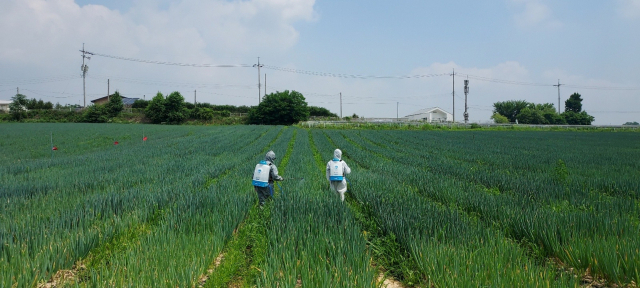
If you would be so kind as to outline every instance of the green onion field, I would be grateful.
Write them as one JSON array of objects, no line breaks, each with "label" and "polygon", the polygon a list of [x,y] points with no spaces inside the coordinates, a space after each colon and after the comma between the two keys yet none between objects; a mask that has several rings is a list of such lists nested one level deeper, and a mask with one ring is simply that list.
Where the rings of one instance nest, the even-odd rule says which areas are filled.
[{"label": "green onion field", "polygon": [[[0,287],[384,287],[383,278],[394,279],[406,287],[586,287],[593,284],[636,288],[640,281],[640,132],[510,131],[424,131],[308,129],[282,126],[184,126],[117,124],[0,124]],[[288,179],[277,184],[274,198],[261,209],[251,183],[252,170],[270,149],[276,153],[280,175]],[[343,159],[352,169],[345,203],[329,190],[324,168],[337,147],[343,151]]]}]

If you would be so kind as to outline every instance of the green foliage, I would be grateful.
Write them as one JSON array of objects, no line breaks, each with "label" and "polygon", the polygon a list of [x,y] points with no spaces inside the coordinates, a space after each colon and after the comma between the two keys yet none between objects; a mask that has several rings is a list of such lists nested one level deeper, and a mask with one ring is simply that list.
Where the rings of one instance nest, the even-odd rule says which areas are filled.
[{"label": "green foliage", "polygon": [[[533,124],[544,125],[549,124],[558,125],[567,124],[568,120],[565,119],[564,114],[558,114],[552,103],[537,104],[524,101],[506,101],[494,103],[494,114],[491,118],[497,123],[501,123],[516,122],[520,124]],[[506,116],[507,121],[500,117],[501,116]],[[513,118],[509,116],[514,116]]]},{"label": "green foliage", "polygon": [[497,124],[502,124],[509,123],[509,119],[507,117],[500,114],[496,112],[489,118],[492,119]]},{"label": "green foliage", "polygon": [[167,120],[167,114],[165,106],[165,98],[159,91],[154,98],[150,101],[145,109],[145,116],[152,121],[152,123],[158,124]]},{"label": "green foliage", "polygon": [[636,121],[632,122],[627,122],[622,125],[632,125],[630,126],[637,125],[635,126],[640,125],[640,123],[639,123]]},{"label": "green foliage", "polygon": [[334,113],[330,112],[329,110],[323,107],[312,106],[308,106],[309,110],[309,116],[322,117],[337,117],[339,116]]},{"label": "green foliage", "polygon": [[142,99],[139,99],[133,102],[135,103],[132,104],[132,108],[143,109],[145,109],[148,105],[149,103],[150,102]]},{"label": "green foliage", "polygon": [[573,93],[568,100],[565,101],[565,112],[562,114],[567,124],[572,125],[590,125],[595,119],[594,117],[586,113],[586,111],[582,111],[582,103],[583,99],[579,93]]},{"label": "green foliage", "polygon": [[557,114],[553,104],[549,103],[539,104],[529,103],[525,108],[521,110],[517,117],[518,123],[523,124],[566,124],[566,122],[562,116]]},{"label": "green foliage", "polygon": [[567,123],[564,117],[560,114],[556,113],[555,109],[554,111],[550,112],[545,112],[544,111],[543,116],[548,124],[563,125],[567,124]]},{"label": "green foliage", "polygon": [[10,112],[15,120],[19,121],[23,118],[25,117],[25,107],[28,101],[25,95],[21,94],[17,94],[11,98],[12,102],[9,106]]},{"label": "green foliage", "polygon": [[223,252],[224,257],[219,266],[215,268],[214,273],[206,282],[205,288],[226,287],[234,286],[229,284],[240,281],[251,282],[248,278],[256,278],[256,271],[252,269],[263,264],[268,247],[267,228],[269,224],[271,205],[267,204],[263,209],[259,209],[257,205],[252,207],[242,224],[238,227],[237,232],[228,244]]},{"label": "green foliage", "polygon": [[286,91],[269,94],[264,96],[259,106],[249,112],[249,122],[252,124],[277,125],[290,125],[302,121],[306,121],[309,116],[309,110],[307,104],[303,95],[299,92],[286,90]]},{"label": "green foliage", "polygon": [[577,113],[573,111],[568,111],[561,114],[569,125],[591,125],[591,124],[595,119],[594,117],[590,115],[585,111],[584,111]]},{"label": "green foliage", "polygon": [[[585,133],[550,131],[426,131],[305,129],[294,127],[253,126],[213,127],[150,125],[4,123],[2,127],[0,173],[0,287],[33,287],[46,282],[61,269],[77,272],[75,279],[58,287],[197,287],[203,273],[211,276],[204,287],[380,287],[376,280],[379,273],[391,274],[409,287],[578,287],[587,268],[594,277],[607,279],[605,286],[621,286],[640,280],[639,189],[637,163],[640,154],[639,133]],[[275,196],[263,211],[255,208],[256,197],[248,175],[267,150],[274,150],[282,161],[277,164],[282,176],[291,178],[276,185]],[[328,190],[324,167],[336,147],[344,151],[343,157],[352,169],[346,203]],[[214,260],[224,252],[226,256],[217,268]],[[50,132],[58,151],[51,151]],[[142,131],[150,139],[141,141]],[[556,259],[562,266],[546,260]]]},{"label": "green foliage", "polygon": [[166,122],[177,124],[181,123],[187,118],[188,112],[185,104],[184,97],[180,93],[176,91],[169,94],[164,102],[166,117]]},{"label": "green foliage", "polygon": [[82,122],[93,123],[104,123],[108,121],[109,119],[107,110],[105,106],[101,105],[91,105],[84,110],[82,118]]},{"label": "green foliage", "polygon": [[526,107],[524,107],[517,116],[518,123],[521,124],[548,124],[546,120],[546,119],[542,113],[543,112],[534,108]]},{"label": "green foliage", "polygon": [[50,102],[44,102],[42,99],[38,100],[34,98],[26,101],[26,105],[25,105],[28,110],[48,110],[53,108],[53,104]]},{"label": "green foliage", "polygon": [[494,114],[497,113],[506,117],[511,123],[516,122],[516,118],[520,111],[530,105],[530,103],[523,100],[510,100],[512,101],[497,102],[493,104],[494,108]]},{"label": "green foliage", "polygon": [[580,94],[578,93],[573,93],[565,102],[565,112],[567,112],[571,111],[576,113],[580,113],[582,110],[582,105],[581,103],[583,99],[582,99]]},{"label": "green foliage", "polygon": [[109,101],[104,105],[104,112],[108,118],[111,118],[119,116],[122,111],[124,107],[121,95],[117,90],[114,94],[109,97]]},{"label": "green foliage", "polygon": [[195,107],[195,108],[191,110],[190,118],[193,119],[202,120],[209,121],[207,120],[212,120],[214,117],[214,112],[211,108],[207,108]]},{"label": "green foliage", "polygon": [[566,165],[563,160],[559,159],[558,160],[554,169],[554,177],[556,181],[561,183],[566,181],[566,180],[569,175]]}]

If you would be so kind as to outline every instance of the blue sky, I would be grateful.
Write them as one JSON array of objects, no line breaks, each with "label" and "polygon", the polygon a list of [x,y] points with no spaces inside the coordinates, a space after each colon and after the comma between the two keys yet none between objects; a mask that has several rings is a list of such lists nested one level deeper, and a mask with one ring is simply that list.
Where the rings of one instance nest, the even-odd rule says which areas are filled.
[{"label": "blue sky", "polygon": [[[582,1],[516,0],[484,1],[361,1],[267,0],[233,1],[204,0],[124,1],[70,0],[11,0],[0,3],[0,77],[0,99],[9,100],[18,85],[28,97],[63,103],[82,102],[82,81],[78,78],[81,61],[78,50],[85,44],[88,51],[128,58],[198,64],[254,64],[258,56],[266,66],[337,74],[383,76],[447,74],[456,68],[456,120],[462,120],[464,98],[461,79],[470,76],[469,111],[471,121],[489,122],[493,102],[511,100],[557,104],[557,88],[552,87],[560,78],[562,105],[572,92],[582,93],[584,110],[597,118],[595,124],[621,124],[627,121],[640,121],[640,57],[636,54],[640,43],[640,0]],[[448,75],[415,79],[346,78],[315,76],[281,71],[262,68],[261,82],[267,74],[267,93],[279,90],[296,90],[302,92],[310,104],[339,112],[339,93],[343,94],[343,115],[357,114],[369,117],[395,117],[397,102],[400,116],[428,107],[439,107],[452,112],[452,77]],[[195,68],[147,64],[96,56],[88,61],[87,98],[94,99],[107,92],[106,79],[125,96],[142,98],[160,92],[180,91],[190,102],[196,89],[198,100],[216,104],[255,105],[258,97],[257,70],[253,68]]]}]

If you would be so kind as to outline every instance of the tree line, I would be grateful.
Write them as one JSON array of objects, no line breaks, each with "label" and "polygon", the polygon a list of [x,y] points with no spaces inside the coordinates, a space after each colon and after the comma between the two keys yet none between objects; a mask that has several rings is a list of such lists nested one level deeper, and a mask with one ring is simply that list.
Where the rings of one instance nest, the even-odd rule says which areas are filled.
[{"label": "tree line", "polygon": [[[276,92],[264,96],[258,106],[215,105],[203,102],[194,104],[187,102],[179,92],[175,92],[165,95],[159,92],[149,101],[138,99],[130,106],[135,113],[142,114],[150,123],[180,124],[186,121],[197,121],[206,122],[230,117],[232,113],[245,114],[241,123],[248,124],[279,125],[288,125],[307,120],[310,116],[325,117],[337,117],[337,115],[322,107],[309,106],[301,92],[288,91]],[[124,106],[121,95],[117,90],[109,99],[108,103],[88,106],[79,113],[64,111],[59,112],[55,110],[46,113],[41,111],[28,111],[35,108],[29,108],[32,102],[38,103],[43,101],[27,100],[25,95],[19,94],[13,97],[10,107],[11,120],[18,121],[31,118],[46,118],[58,122],[76,122],[99,123],[109,122],[116,118],[121,116]]]},{"label": "tree line", "polygon": [[541,124],[570,125],[590,125],[596,119],[585,111],[582,111],[582,99],[580,93],[573,93],[565,103],[565,112],[559,113],[552,103],[537,104],[528,102],[523,100],[514,100],[494,103],[493,115],[490,117],[497,123]]}]

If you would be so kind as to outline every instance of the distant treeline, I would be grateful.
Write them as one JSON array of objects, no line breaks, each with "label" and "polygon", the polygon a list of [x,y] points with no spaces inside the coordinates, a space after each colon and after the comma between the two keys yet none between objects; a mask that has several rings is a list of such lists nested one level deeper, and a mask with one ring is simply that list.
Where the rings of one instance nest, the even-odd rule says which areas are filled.
[{"label": "distant treeline", "polygon": [[[125,107],[120,94],[117,90],[105,104],[88,106],[84,109],[77,105],[61,105],[34,99],[26,99],[26,95],[18,94],[12,98],[11,111],[7,114],[0,113],[0,121],[45,122],[79,122],[94,123],[117,122],[142,122],[176,124],[180,124],[185,122],[226,124],[262,124],[253,120],[257,114],[260,106],[246,106],[218,105],[202,102],[195,104],[187,102],[178,91],[167,95],[159,93],[151,100],[138,99],[129,107]],[[337,115],[322,107],[304,106],[308,113],[304,116],[327,117],[337,117]],[[287,105],[282,105],[282,107],[273,107],[276,111]],[[267,94],[264,99],[270,99]]]}]

